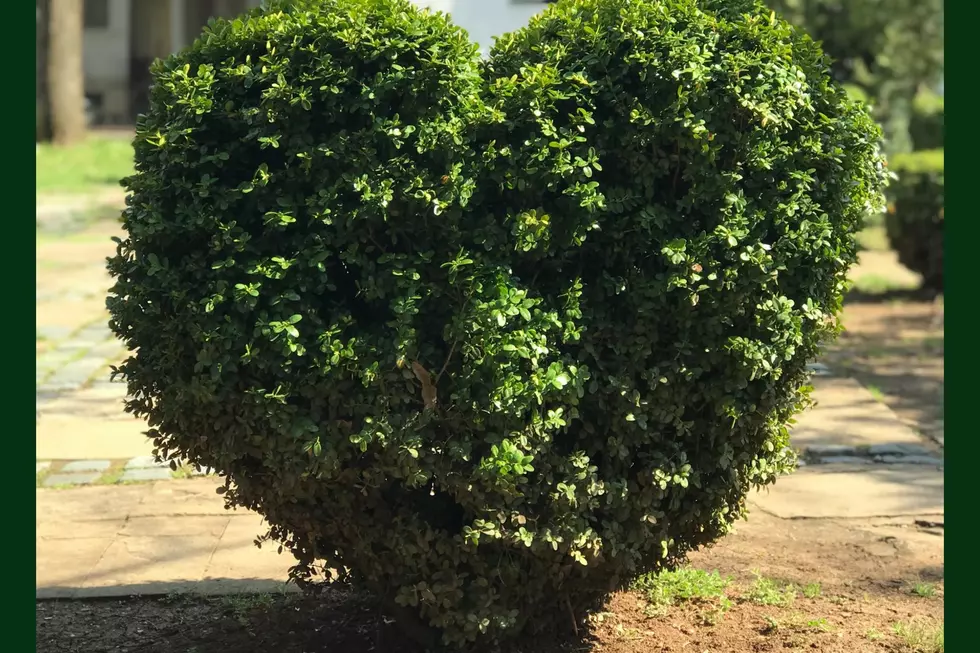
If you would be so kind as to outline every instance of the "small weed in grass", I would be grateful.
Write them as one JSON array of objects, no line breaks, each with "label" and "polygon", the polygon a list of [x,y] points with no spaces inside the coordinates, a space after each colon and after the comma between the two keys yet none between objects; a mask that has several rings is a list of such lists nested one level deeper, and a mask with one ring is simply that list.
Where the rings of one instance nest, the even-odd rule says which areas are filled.
[{"label": "small weed in grass", "polygon": [[884,633],[874,628],[869,628],[865,633],[866,638],[871,641],[878,641],[884,638]]},{"label": "small weed in grass", "polygon": [[765,625],[762,631],[765,634],[771,634],[775,633],[779,631],[782,625],[780,621],[773,616],[769,615],[765,615],[764,618]]},{"label": "small weed in grass", "polygon": [[94,484],[99,485],[113,485],[119,483],[124,472],[124,469],[121,465],[108,470],[100,477],[94,481]]},{"label": "small weed in grass", "polygon": [[757,574],[756,579],[744,596],[745,600],[762,605],[784,607],[790,605],[795,600],[796,594],[795,588],[792,586],[781,587],[774,581]]},{"label": "small weed in grass", "polygon": [[821,584],[818,582],[814,582],[806,585],[803,589],[803,594],[806,598],[811,599],[818,597],[821,593]]},{"label": "small weed in grass", "polygon": [[633,641],[642,639],[642,635],[638,629],[634,627],[625,627],[621,624],[617,624],[614,628],[614,632],[617,639],[627,641]]},{"label": "small weed in grass", "polygon": [[731,580],[721,577],[717,571],[709,573],[699,569],[684,568],[657,574],[648,574],[641,577],[634,582],[633,588],[643,593],[648,602],[653,606],[661,608],[672,605],[678,600],[711,599],[722,597]]},{"label": "small weed in grass", "polygon": [[188,465],[179,466],[176,470],[171,471],[171,476],[175,479],[187,479],[192,477],[192,468]]},{"label": "small weed in grass", "polygon": [[166,605],[172,605],[180,602],[183,598],[181,594],[175,591],[171,591],[159,599],[160,602]]},{"label": "small weed in grass", "polygon": [[769,615],[764,616],[765,626],[762,632],[765,634],[771,634],[780,631],[795,631],[799,632],[810,631],[830,632],[833,628],[826,618],[808,618],[801,614],[797,613],[778,620],[775,616]]},{"label": "small weed in grass", "polygon": [[937,623],[929,620],[915,620],[907,622],[899,622],[893,626],[893,632],[909,652],[920,653],[944,653],[944,626],[942,622]]},{"label": "small weed in grass", "polygon": [[817,630],[826,632],[832,630],[832,627],[829,623],[826,618],[817,618],[815,619],[811,619],[806,621],[806,627],[809,629]]},{"label": "small weed in grass", "polygon": [[267,610],[273,606],[274,598],[268,594],[256,594],[254,595],[231,595],[223,597],[220,600],[223,607],[226,611],[230,612],[234,619],[242,625],[247,626],[249,622],[249,617],[251,613],[257,610]]},{"label": "small weed in grass", "polygon": [[713,626],[720,622],[724,616],[731,608],[733,604],[731,600],[724,596],[720,597],[716,606],[700,610],[698,614],[700,620],[703,625],[709,626]]},{"label": "small weed in grass", "polygon": [[936,588],[933,583],[923,582],[915,582],[910,589],[911,593],[922,598],[930,598],[935,596],[936,592]]}]

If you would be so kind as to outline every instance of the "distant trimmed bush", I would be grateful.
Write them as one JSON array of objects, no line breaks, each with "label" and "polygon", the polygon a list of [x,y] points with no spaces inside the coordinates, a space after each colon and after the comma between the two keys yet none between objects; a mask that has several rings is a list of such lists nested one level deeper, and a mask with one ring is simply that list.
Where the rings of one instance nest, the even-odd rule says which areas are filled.
[{"label": "distant trimmed bush", "polygon": [[877,126],[828,76],[828,63],[816,45],[755,2],[587,0],[560,2],[496,45],[485,63],[460,29],[404,0],[275,3],[236,21],[217,21],[189,48],[155,65],[150,109],[136,127],[137,173],[128,180],[127,236],[110,262],[112,327],[135,353],[118,368],[129,383],[129,411],[148,418],[158,454],[214,468],[226,476],[227,503],[259,511],[270,524],[269,534],[298,558],[291,575],[305,583],[327,566],[335,578],[374,591],[412,634],[459,649],[465,642],[501,640],[540,630],[569,629],[610,592],[641,574],[675,566],[689,551],[718,540],[745,511],[745,496],[793,467],[786,424],[807,404],[807,363],[836,331],[836,318],[863,215],[880,206],[884,178]]},{"label": "distant trimmed bush", "polygon": [[923,150],[942,149],[944,145],[944,97],[932,92],[923,92],[918,95],[913,106],[913,112],[910,124],[910,134],[915,150]]},{"label": "distant trimmed bush", "polygon": [[888,238],[893,249],[897,252],[900,262],[911,270],[922,275],[924,289],[939,293],[943,292],[944,206],[944,152],[940,149],[897,155],[888,165],[897,174],[898,180],[892,183],[889,189],[890,205],[885,221]]}]

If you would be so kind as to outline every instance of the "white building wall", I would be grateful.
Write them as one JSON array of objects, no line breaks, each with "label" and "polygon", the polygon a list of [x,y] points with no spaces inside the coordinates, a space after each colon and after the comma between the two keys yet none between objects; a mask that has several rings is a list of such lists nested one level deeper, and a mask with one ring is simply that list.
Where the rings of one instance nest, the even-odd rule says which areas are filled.
[{"label": "white building wall", "polygon": [[83,66],[85,77],[85,93],[90,94],[99,94],[102,98],[102,114],[107,121],[116,122],[125,120],[129,112],[129,60],[130,0],[108,0],[108,25],[103,28],[85,28],[83,36]]},{"label": "white building wall", "polygon": [[493,38],[523,27],[531,17],[543,10],[548,4],[542,0],[414,0],[416,4],[449,14],[454,23],[465,29],[470,35],[471,39],[479,45],[483,53],[488,52],[493,43]]},{"label": "white building wall", "polygon": [[[137,26],[136,33],[142,36],[130,47],[134,0],[109,0],[109,25],[104,28],[86,28],[84,33],[83,52],[86,94],[98,94],[102,98],[101,119],[108,122],[123,122],[129,119],[131,99],[130,57],[161,56],[156,50],[162,45],[172,51],[188,44],[197,34],[190,34],[186,24],[193,0],[137,0],[157,12],[151,25]],[[533,16],[548,5],[542,0],[414,0],[417,4],[450,14],[455,23],[466,30],[485,54],[492,45],[494,37],[520,28]],[[219,2],[216,8],[219,14],[228,10],[235,3]],[[140,5],[137,18],[146,21],[147,8]],[[262,0],[245,0],[245,6],[258,6]],[[153,44],[162,38],[166,44]]]}]

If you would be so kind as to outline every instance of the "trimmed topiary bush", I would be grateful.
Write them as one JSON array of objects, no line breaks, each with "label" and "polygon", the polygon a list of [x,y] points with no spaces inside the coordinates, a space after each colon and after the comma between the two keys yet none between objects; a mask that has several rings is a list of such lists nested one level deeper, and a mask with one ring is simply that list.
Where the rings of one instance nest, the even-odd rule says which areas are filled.
[{"label": "trimmed topiary bush", "polygon": [[943,293],[944,203],[944,152],[940,149],[897,155],[889,162],[889,166],[897,175],[898,179],[892,183],[889,191],[890,201],[885,221],[889,242],[898,255],[900,262],[909,269],[922,275],[923,288],[934,293]]},{"label": "trimmed topiary bush", "polygon": [[139,120],[125,238],[110,262],[112,327],[135,352],[119,369],[129,382],[129,411],[148,417],[159,456],[180,457],[224,473],[227,503],[257,510],[270,522],[269,536],[297,556],[294,578],[310,581],[322,564],[337,579],[373,590],[416,635],[454,645],[558,627],[567,630],[610,591],[642,573],[673,566],[690,550],[717,540],[744,511],[746,493],[792,467],[786,425],[807,400],[807,363],[833,333],[862,215],[878,206],[884,177],[874,122],[831,81],[818,46],[754,2],[585,0],[559,3],[495,46],[487,61],[445,17],[417,9],[406,0],[275,3],[234,22],[217,21],[192,47],[156,65],[150,112]]}]

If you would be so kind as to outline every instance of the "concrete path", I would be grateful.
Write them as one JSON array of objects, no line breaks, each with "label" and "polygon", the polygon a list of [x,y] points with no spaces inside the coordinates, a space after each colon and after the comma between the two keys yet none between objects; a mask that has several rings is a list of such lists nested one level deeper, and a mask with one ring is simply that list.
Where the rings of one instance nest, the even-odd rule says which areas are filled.
[{"label": "concrete path", "polygon": [[36,254],[36,458],[40,461],[94,459],[125,459],[152,454],[152,445],[141,435],[147,428],[146,423],[124,414],[125,384],[110,382],[110,366],[123,360],[126,350],[109,329],[105,297],[111,281],[102,262],[115,251],[111,236],[122,235],[116,223],[102,222],[76,234],[50,236],[39,230]]},{"label": "concrete path", "polygon": [[800,417],[791,434],[792,445],[802,452],[801,468],[794,474],[779,480],[774,487],[750,496],[750,505],[781,518],[854,518],[941,515],[944,511],[944,466],[941,450],[911,430],[888,408],[854,380],[827,375],[813,378],[815,407]]},{"label": "concrete path", "polygon": [[251,513],[227,511],[221,498],[214,492],[219,483],[213,479],[198,479],[116,487],[93,487],[70,490],[36,490],[36,598],[72,598],[186,592],[213,594],[244,591],[267,592],[283,590],[292,557],[278,554],[276,545],[255,548],[254,539],[263,533],[261,518]]}]

